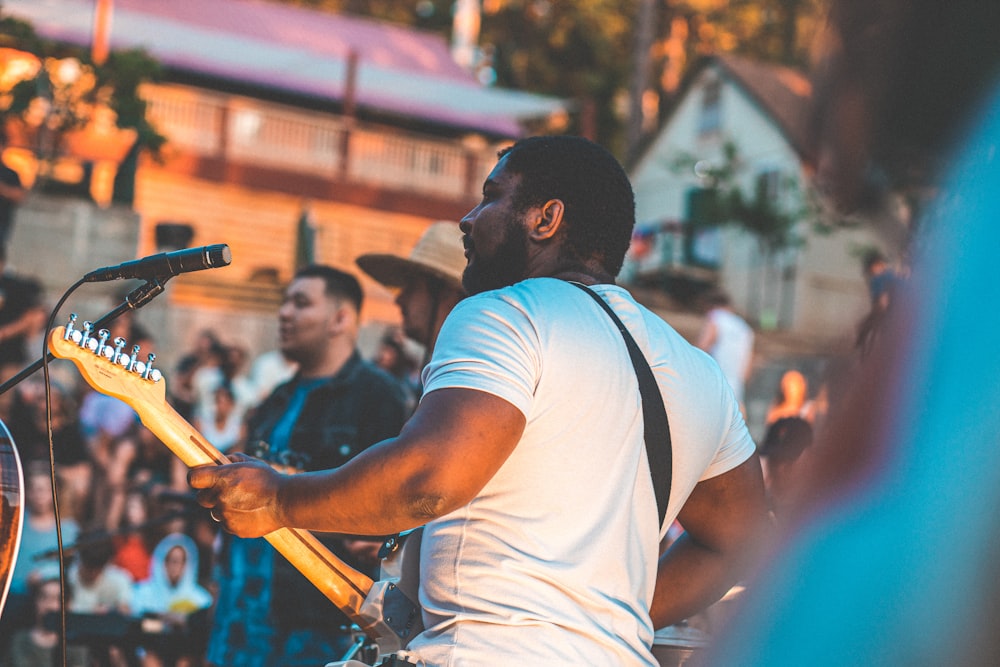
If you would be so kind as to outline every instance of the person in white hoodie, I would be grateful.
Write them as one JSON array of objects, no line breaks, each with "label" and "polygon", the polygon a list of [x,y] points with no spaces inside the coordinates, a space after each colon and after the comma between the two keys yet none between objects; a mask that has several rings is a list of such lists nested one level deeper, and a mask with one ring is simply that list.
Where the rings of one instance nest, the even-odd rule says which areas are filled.
[{"label": "person in white hoodie", "polygon": [[[198,641],[189,641],[198,631],[187,622],[194,612],[210,608],[214,600],[210,592],[197,583],[198,553],[194,539],[182,533],[172,533],[163,538],[154,549],[150,578],[136,585],[134,597],[134,614],[143,619],[143,639],[140,651],[143,667],[159,667],[164,664],[179,665],[189,664],[187,653],[197,653]],[[184,641],[178,641],[178,637],[185,637]]]}]

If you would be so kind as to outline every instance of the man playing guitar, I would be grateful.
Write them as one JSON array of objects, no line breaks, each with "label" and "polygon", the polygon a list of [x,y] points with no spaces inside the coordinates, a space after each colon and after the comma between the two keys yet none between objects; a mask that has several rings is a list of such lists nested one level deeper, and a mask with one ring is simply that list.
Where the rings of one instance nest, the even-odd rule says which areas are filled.
[{"label": "man playing guitar", "polygon": [[[399,435],[370,448],[339,468],[288,476],[246,456],[229,465],[197,467],[188,474],[201,502],[237,536],[263,536],[284,526],[358,534],[384,535],[423,525],[419,596],[425,629],[407,645],[407,655],[428,665],[656,665],[650,649],[654,629],[688,617],[717,599],[736,581],[752,544],[767,524],[760,466],[736,402],[717,365],[614,283],[635,225],[633,197],[626,173],[610,154],[585,139],[565,136],[526,138],[505,151],[484,184],[482,201],[461,221],[468,263],[462,281],[469,296],[448,315],[424,373],[422,401]],[[636,376],[616,325],[570,281],[592,287],[626,325],[652,368],[669,417],[674,450],[667,518],[661,523],[644,443],[642,407]],[[687,530],[661,557],[658,544],[675,517]]]}]

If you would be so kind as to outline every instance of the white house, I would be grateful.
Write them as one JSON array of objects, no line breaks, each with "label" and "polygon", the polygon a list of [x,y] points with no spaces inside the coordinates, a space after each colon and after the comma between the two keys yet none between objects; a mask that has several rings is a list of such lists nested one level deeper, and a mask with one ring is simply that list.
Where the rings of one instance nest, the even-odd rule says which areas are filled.
[{"label": "white house", "polygon": [[[816,232],[817,214],[807,195],[810,154],[807,107],[812,87],[805,76],[789,68],[756,62],[727,54],[706,58],[691,71],[672,111],[631,172],[636,195],[638,233],[623,275],[627,281],[663,288],[685,301],[710,284],[726,290],[735,306],[759,331],[774,331],[810,341],[809,347],[817,350],[852,337],[855,324],[868,309],[869,298],[860,268],[859,249],[879,245],[873,235],[861,229],[838,229],[829,235]],[[758,191],[778,210],[795,218],[793,232],[799,243],[768,253],[758,239],[736,225],[697,224],[711,221],[711,199],[705,191],[714,172],[731,167],[731,182],[751,200]]]}]

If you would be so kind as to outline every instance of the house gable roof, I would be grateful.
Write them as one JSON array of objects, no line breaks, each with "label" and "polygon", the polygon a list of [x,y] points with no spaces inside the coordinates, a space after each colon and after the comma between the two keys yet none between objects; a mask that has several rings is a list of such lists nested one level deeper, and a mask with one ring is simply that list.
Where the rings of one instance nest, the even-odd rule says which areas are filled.
[{"label": "house gable roof", "polygon": [[[775,125],[804,163],[811,163],[812,156],[809,121],[812,90],[811,82],[805,75],[789,67],[754,60],[730,54],[720,54],[704,57],[688,72],[674,100],[672,108],[661,125],[661,129],[670,123],[671,118],[702,73],[709,67],[715,67],[723,77],[741,89]],[[648,151],[655,142],[655,137],[650,137],[642,153]],[[643,159],[641,154],[634,164],[640,163]]]},{"label": "house gable roof", "polygon": [[[359,107],[433,123],[509,137],[521,135],[521,122],[541,118],[566,108],[565,101],[533,94],[485,87],[453,61],[446,40],[436,34],[376,21],[254,0],[114,0],[110,38],[112,48],[143,48],[164,65],[175,70],[261,88],[343,103],[347,94],[349,55],[357,54],[355,101]],[[29,21],[42,37],[86,47],[92,41],[94,0],[3,0],[3,12]]]},{"label": "house gable roof", "polygon": [[713,58],[729,78],[744,89],[747,93],[775,123],[803,161],[809,161],[812,154],[809,121],[812,86],[810,80],[803,74],[789,67],[754,60],[730,54],[723,54]]}]

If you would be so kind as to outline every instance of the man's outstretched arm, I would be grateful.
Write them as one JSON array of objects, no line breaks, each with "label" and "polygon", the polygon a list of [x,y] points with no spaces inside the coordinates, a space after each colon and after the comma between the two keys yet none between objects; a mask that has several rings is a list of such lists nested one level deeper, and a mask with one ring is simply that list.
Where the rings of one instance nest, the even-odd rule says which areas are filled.
[{"label": "man's outstretched arm", "polygon": [[479,390],[448,388],[427,393],[398,436],[371,447],[340,468],[296,475],[281,475],[262,462],[247,457],[231,465],[199,467],[188,472],[189,485],[198,490],[198,501],[223,521],[226,529],[242,537],[256,537],[284,527],[356,534],[383,535],[418,526],[470,502],[499,469],[517,445],[526,423],[523,414],[507,401]]}]

